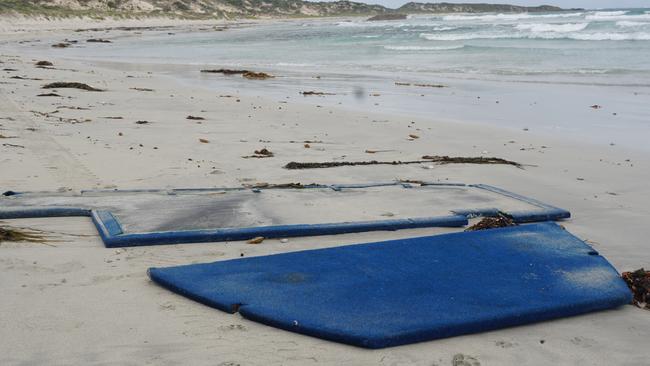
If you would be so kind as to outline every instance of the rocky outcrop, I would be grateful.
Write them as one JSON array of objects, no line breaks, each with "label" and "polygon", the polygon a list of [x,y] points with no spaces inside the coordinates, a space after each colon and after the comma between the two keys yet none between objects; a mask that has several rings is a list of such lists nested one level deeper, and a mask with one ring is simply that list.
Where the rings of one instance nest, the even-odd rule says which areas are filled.
[{"label": "rocky outcrop", "polygon": [[366,20],[371,21],[383,21],[398,20],[402,20],[407,19],[407,15],[406,14],[398,13],[385,13],[387,14],[382,14],[376,15]]}]

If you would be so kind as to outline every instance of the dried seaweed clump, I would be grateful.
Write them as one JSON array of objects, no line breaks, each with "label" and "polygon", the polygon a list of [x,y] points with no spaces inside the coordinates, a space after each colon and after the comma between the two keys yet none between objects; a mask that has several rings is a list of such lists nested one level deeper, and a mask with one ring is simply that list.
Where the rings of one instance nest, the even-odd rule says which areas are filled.
[{"label": "dried seaweed clump", "polygon": [[46,242],[45,237],[41,233],[31,230],[24,229],[18,228],[4,227],[0,227],[0,243],[7,241],[8,242],[19,242],[23,241],[41,243]]},{"label": "dried seaweed clump", "polygon": [[477,164],[500,165],[512,165],[521,168],[522,166],[520,163],[500,158],[494,157],[460,157],[438,156],[424,155],[422,159],[428,160],[434,163],[443,164]]},{"label": "dried seaweed clump", "polygon": [[632,272],[623,272],[622,277],[625,281],[632,292],[634,297],[632,303],[636,306],[643,309],[650,310],[650,306],[649,302],[650,298],[650,271],[647,271],[642,268]]},{"label": "dried seaweed clump", "polygon": [[77,82],[53,82],[55,83],[50,83],[43,86],[42,88],[45,89],[50,89],[71,88],[80,89],[82,90],[99,92],[104,91],[104,90],[92,87],[86,84]]},{"label": "dried seaweed clump", "polygon": [[243,74],[241,75],[245,78],[255,80],[263,80],[271,78],[274,78],[274,76],[263,72],[254,72],[250,71]]},{"label": "dried seaweed clump", "polygon": [[476,231],[483,230],[513,226],[517,225],[512,218],[504,214],[500,214],[494,217],[486,217],[474,225],[466,229],[466,231]]}]

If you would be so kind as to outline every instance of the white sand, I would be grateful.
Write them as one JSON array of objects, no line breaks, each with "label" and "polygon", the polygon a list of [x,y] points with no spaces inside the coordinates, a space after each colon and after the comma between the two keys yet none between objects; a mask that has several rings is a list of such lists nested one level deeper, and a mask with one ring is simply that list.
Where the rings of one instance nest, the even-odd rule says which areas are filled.
[{"label": "white sand", "polygon": [[[49,58],[56,70],[34,68],[34,58],[11,48],[17,41],[44,37],[71,38],[71,30],[46,31],[49,23],[31,23],[29,29],[2,21],[0,67],[19,70],[0,73],[0,134],[11,138],[0,139],[0,190],[54,190],[52,189],[233,186],[257,182],[336,183],[386,181],[397,178],[492,184],[571,210],[574,218],[563,223],[570,231],[587,240],[621,271],[650,266],[650,252],[647,248],[647,221],[650,216],[650,158],[646,153],[624,150],[617,146],[591,146],[538,137],[532,132],[507,130],[434,120],[354,112],[345,109],[301,104],[292,97],[287,104],[263,97],[220,97],[213,91],[190,87],[140,65],[126,65],[124,71],[106,69],[92,63]],[[49,245],[29,243],[0,243],[0,365],[75,364],[307,365],[311,364],[354,365],[449,365],[458,353],[483,365],[650,365],[650,313],[631,306],[578,317],[383,350],[364,350],[295,334],[262,325],[200,305],[152,284],[145,274],[148,267],[212,261],[281,252],[443,232],[442,228],[291,239],[287,244],[271,239],[258,246],[238,242],[164,246],[114,250],[104,248],[89,220],[81,218],[9,220],[3,223],[51,231]],[[419,165],[355,167],[293,171],[280,168],[289,161],[372,160],[412,160],[426,154],[479,156],[482,152],[536,166],[523,170],[508,166],[446,165],[423,170]],[[66,98],[39,97],[41,84],[54,81],[80,81],[108,91],[90,92],[68,89],[56,90]],[[241,159],[264,146],[277,155],[268,159]],[[314,144],[308,149],[290,140],[323,140],[328,144]],[[396,151],[369,155],[365,149],[392,149]],[[99,25],[88,23],[69,25],[69,29]],[[204,121],[185,120],[188,115],[206,117]],[[10,80],[15,75],[43,80]],[[58,118],[90,121],[81,123],[64,122]],[[418,134],[421,138],[409,142],[408,134]],[[49,117],[34,112],[57,112]],[[138,126],[137,120],[146,120],[152,123]],[[130,88],[151,88],[153,93]]]}]

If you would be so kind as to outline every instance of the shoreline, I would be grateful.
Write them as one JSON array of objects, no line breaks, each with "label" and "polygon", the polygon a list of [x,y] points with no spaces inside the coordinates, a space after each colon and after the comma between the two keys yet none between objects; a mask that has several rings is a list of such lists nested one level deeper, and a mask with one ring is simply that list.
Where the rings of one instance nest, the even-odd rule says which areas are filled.
[{"label": "shoreline", "polygon": [[[632,270],[650,263],[647,247],[647,219],[650,214],[650,159],[647,152],[600,144],[578,143],[515,128],[511,129],[447,120],[438,115],[413,117],[379,110],[355,110],[347,106],[307,101],[296,93],[279,95],[260,92],[257,86],[266,81],[243,81],[237,94],[226,85],[195,85],[137,63],[121,69],[107,68],[94,61],[72,60],[43,53],[41,58],[14,46],[24,35],[3,39],[0,67],[11,70],[0,73],[0,134],[9,138],[0,139],[0,190],[34,190],[241,186],[256,183],[351,183],[408,179],[490,184],[570,210],[574,217],[561,223],[574,234],[587,241],[620,271]],[[105,250],[89,221],[80,218],[5,220],[1,224],[46,229],[52,246],[29,243],[1,243],[0,289],[5,295],[0,303],[3,343],[0,347],[0,364],[40,363],[73,364],[201,364],[303,365],[313,363],[345,365],[372,364],[447,365],[456,354],[468,355],[483,364],[643,364],[650,356],[644,342],[650,335],[649,314],[632,306],[565,319],[377,351],[358,349],[267,327],[198,304],[154,286],[145,275],[148,267],[210,261],[441,233],[452,229],[423,229],[290,239],[287,244],[273,239],[256,246],[239,242],[180,245]],[[293,171],[281,168],[290,161],[412,160],[425,155],[494,156],[530,165],[522,169],[510,166],[430,165],[347,167]],[[75,80],[107,91],[93,92],[71,89],[54,89],[61,97],[37,97],[44,83]],[[262,159],[242,159],[260,148],[270,149],[276,156]],[[35,68],[34,63],[41,59],[53,62],[53,69]],[[52,38],[69,37],[73,32],[59,31]],[[512,105],[503,102],[504,113],[512,113]],[[42,38],[45,30],[26,37]],[[187,120],[187,116],[200,116],[205,120]],[[323,211],[339,209],[325,204]],[[321,141],[304,146],[304,140]],[[365,150],[390,150],[372,154]]]},{"label": "shoreline", "polygon": [[[154,54],[144,59],[142,53],[130,54],[130,50],[138,50],[136,38],[144,36],[147,44],[165,42],[169,39],[176,44],[210,39],[213,30],[205,24],[173,24],[174,29],[156,29],[140,32],[114,30],[75,35],[78,39],[107,36],[116,41],[110,45],[95,47],[83,44],[70,49],[52,50],[46,44],[59,42],[66,31],[46,35],[36,43],[22,46],[24,54],[40,57],[59,57],[72,62],[92,62],[95,66],[121,71],[147,68],[153,72],[172,76],[186,85],[201,86],[216,92],[236,93],[241,92],[250,96],[261,94],[272,99],[290,98],[307,104],[334,107],[340,106],[360,112],[369,111],[427,119],[433,111],[437,120],[471,123],[483,128],[492,126],[538,133],[545,138],[558,138],[576,143],[604,147],[616,145],[632,151],[647,152],[649,148],[642,136],[650,134],[650,127],[643,124],[643,118],[650,110],[644,102],[646,96],[650,94],[650,85],[642,79],[635,83],[631,76],[589,76],[583,81],[581,77],[562,75],[487,75],[459,73],[400,71],[395,78],[389,70],[333,67],[328,66],[276,63],[254,63],[229,59],[219,62],[218,58],[198,57],[191,63],[185,59],[165,59],[164,55]],[[277,78],[254,84],[237,77],[201,74],[200,68],[248,68],[273,74]],[[230,32],[236,35],[253,29],[294,22],[294,20],[271,20],[257,23],[234,23],[219,26],[232,27],[218,35]],[[400,83],[443,84],[446,88],[424,88],[399,86]],[[311,91],[337,94],[302,98],[300,92]],[[337,22],[330,19],[315,22]],[[250,89],[249,85],[255,85],[259,89]],[[599,111],[589,107],[598,106]]]}]

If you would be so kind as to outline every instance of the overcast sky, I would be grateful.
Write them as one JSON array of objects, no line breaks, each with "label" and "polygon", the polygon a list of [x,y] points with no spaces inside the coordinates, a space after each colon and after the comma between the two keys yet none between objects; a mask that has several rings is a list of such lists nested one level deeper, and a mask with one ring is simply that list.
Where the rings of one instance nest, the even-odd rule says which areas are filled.
[{"label": "overcast sky", "polygon": [[461,1],[451,0],[367,0],[356,0],[361,2],[381,4],[390,7],[398,7],[409,1],[426,2],[439,2],[464,3],[503,3],[521,5],[538,5],[543,4],[554,5],[567,8],[571,8],[576,7],[594,9],[601,8],[642,7],[646,7],[650,8],[650,0],[463,0]]}]

